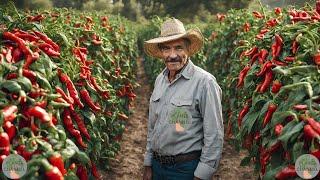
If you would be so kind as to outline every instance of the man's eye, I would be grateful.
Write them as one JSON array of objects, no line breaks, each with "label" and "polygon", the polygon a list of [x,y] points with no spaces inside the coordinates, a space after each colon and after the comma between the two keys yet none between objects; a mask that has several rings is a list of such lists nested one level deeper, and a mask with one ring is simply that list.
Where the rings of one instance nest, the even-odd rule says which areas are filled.
[{"label": "man's eye", "polygon": [[181,46],[176,47],[177,50],[183,50],[183,47]]}]

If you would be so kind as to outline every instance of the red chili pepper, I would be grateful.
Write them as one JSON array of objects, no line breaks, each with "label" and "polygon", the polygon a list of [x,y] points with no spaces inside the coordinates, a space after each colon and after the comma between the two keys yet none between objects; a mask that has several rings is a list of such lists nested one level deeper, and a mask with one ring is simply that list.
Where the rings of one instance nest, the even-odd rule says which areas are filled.
[{"label": "red chili pepper", "polygon": [[264,80],[259,90],[259,93],[263,93],[269,88],[273,78],[273,72],[270,70],[268,70],[265,74]]},{"label": "red chili pepper", "polygon": [[62,97],[66,102],[70,104],[74,104],[74,100],[65,93],[62,88],[61,88],[57,86],[55,88],[56,90]]},{"label": "red chili pepper", "polygon": [[101,179],[101,175],[98,171],[97,167],[96,166],[92,161],[91,163],[92,168],[91,166],[91,168],[93,176],[98,179]]},{"label": "red chili pepper", "polygon": [[16,149],[19,155],[21,155],[26,161],[30,160],[33,154],[33,153],[26,150],[26,146],[24,144],[20,144],[22,145],[19,145]]},{"label": "red chili pepper", "polygon": [[9,136],[5,131],[4,133],[2,128],[1,131],[3,132],[0,132],[0,155],[9,155],[10,153],[10,141]]},{"label": "red chili pepper", "polygon": [[253,65],[256,60],[257,60],[260,55],[260,53],[255,53],[257,54],[253,55],[249,63],[251,66]]},{"label": "red chili pepper", "polygon": [[306,120],[316,132],[320,134],[320,123],[315,120],[316,119],[310,118],[306,118]]},{"label": "red chili pepper", "polygon": [[17,73],[9,73],[6,78],[7,80],[16,79],[18,77]]},{"label": "red chili pepper", "polygon": [[39,37],[37,37],[31,34],[24,32],[26,33],[23,33],[19,31],[14,33],[14,34],[18,37],[24,40],[31,41],[29,42],[38,41],[39,39]]},{"label": "red chili pepper", "polygon": [[38,106],[33,106],[35,107],[32,107],[27,110],[27,114],[31,116],[33,116],[41,120],[42,124],[43,123],[53,122],[50,120],[52,120],[50,116],[45,109],[42,108]]},{"label": "red chili pepper", "polygon": [[18,46],[22,51],[25,55],[26,56],[30,56],[28,55],[32,56],[31,51],[26,45],[25,41],[22,39],[13,34],[14,33],[8,32],[4,32],[3,34],[3,38],[6,39],[16,42]]},{"label": "red chili pepper", "polygon": [[313,59],[315,63],[315,64],[320,65],[320,52],[317,52],[313,57]]},{"label": "red chili pepper", "polygon": [[319,139],[320,137],[320,136],[317,131],[313,128],[312,127],[312,126],[308,124],[304,126],[304,135],[305,135],[307,139],[311,139],[315,138]]},{"label": "red chili pepper", "polygon": [[277,8],[274,8],[274,11],[276,15],[280,15],[282,11],[283,10],[279,7],[275,7]]},{"label": "red chili pepper", "polygon": [[5,159],[6,159],[7,155],[0,155],[0,165],[2,168],[2,164]]},{"label": "red chili pepper", "polygon": [[256,11],[252,12],[254,16],[255,17],[259,19],[263,18],[264,16],[259,12]]},{"label": "red chili pepper", "polygon": [[84,106],[80,100],[79,97],[78,93],[74,85],[69,76],[65,74],[58,70],[58,74],[61,82],[66,84],[66,85],[71,97],[72,97],[76,105],[77,104],[80,107],[78,108],[83,108]]},{"label": "red chili pepper", "polygon": [[246,32],[250,31],[250,23],[246,22],[243,26],[244,32]]},{"label": "red chili pepper", "polygon": [[2,113],[4,118],[4,121],[8,121],[12,122],[16,117],[16,114],[14,114],[18,111],[18,107],[14,105],[9,105],[11,106],[8,106],[1,110]]},{"label": "red chili pepper", "polygon": [[293,54],[296,54],[297,53],[299,44],[298,43],[295,39],[292,44],[292,45],[291,49]]},{"label": "red chili pepper", "polygon": [[273,84],[271,90],[272,93],[278,93],[280,90],[282,86],[281,82],[279,80],[275,80],[274,82],[273,80]]},{"label": "red chili pepper", "polygon": [[86,148],[87,146],[83,141],[79,130],[76,130],[74,126],[73,125],[72,120],[70,114],[70,112],[68,108],[65,108],[63,114],[63,122],[66,128],[71,135],[75,137],[80,146],[83,146],[81,147]]},{"label": "red chili pepper", "polygon": [[288,58],[287,56],[284,60],[288,62],[292,62],[295,61],[295,57],[288,56]]},{"label": "red chili pepper", "polygon": [[103,93],[108,93],[108,91],[107,90],[103,90],[98,84],[97,85],[96,78],[91,76],[90,79],[90,80],[96,91],[98,91],[100,93],[105,94]]},{"label": "red chili pepper", "polygon": [[268,61],[267,62],[266,61],[262,67],[259,72],[256,73],[257,76],[261,76],[265,74],[266,72],[270,71],[272,67],[273,67],[275,66],[271,63],[273,62]]},{"label": "red chili pepper", "polygon": [[49,56],[56,57],[60,56],[60,53],[55,50],[52,46],[53,45],[51,45],[47,43],[41,43],[43,44],[38,44],[38,47],[45,53]]},{"label": "red chili pepper", "polygon": [[94,103],[89,94],[89,93],[86,89],[82,89],[81,91],[80,89],[80,95],[81,97],[86,103],[93,111],[100,111],[101,109],[101,107],[97,104]]},{"label": "red chili pepper", "polygon": [[250,107],[247,103],[240,112],[238,118],[238,123],[239,129],[241,126],[242,120],[245,115],[249,112]]},{"label": "red chili pepper", "polygon": [[288,64],[284,62],[279,61],[274,58],[270,61],[276,65],[281,66],[287,66]]},{"label": "red chili pepper", "polygon": [[15,63],[19,61],[23,57],[23,53],[21,49],[19,47],[15,48],[12,52],[12,62]]},{"label": "red chili pepper", "polygon": [[250,66],[245,66],[241,71],[239,74],[239,77],[238,82],[236,87],[238,88],[242,86],[243,86],[244,82],[244,78],[245,78],[247,74],[250,69]]},{"label": "red chili pepper", "polygon": [[10,142],[12,142],[12,139],[15,137],[17,129],[16,129],[15,125],[14,125],[9,121],[5,121],[3,127],[3,128],[8,135],[9,137]]},{"label": "red chili pepper", "polygon": [[275,18],[271,19],[266,22],[266,24],[268,27],[273,27],[277,25],[278,24],[278,20]]},{"label": "red chili pepper", "polygon": [[83,119],[82,119],[80,115],[75,112],[74,108],[69,108],[70,112],[72,116],[76,122],[79,129],[81,133],[83,133],[85,137],[89,140],[91,139],[90,134],[89,134]]},{"label": "red chili pepper", "polygon": [[283,128],[283,125],[281,124],[277,124],[275,127],[274,131],[277,136],[280,136],[282,132]]},{"label": "red chili pepper", "polygon": [[318,0],[317,0],[316,5],[316,12],[320,14],[320,1]]},{"label": "red chili pepper", "polygon": [[46,179],[51,180],[64,180],[64,178],[62,174],[58,168],[59,167],[53,166],[46,160],[42,160],[42,162],[45,168],[45,173]]},{"label": "red chili pepper", "polygon": [[49,44],[53,47],[55,51],[59,52],[60,51],[60,47],[47,36],[44,34],[40,32],[36,31],[33,32],[45,42]]},{"label": "red chili pepper", "polygon": [[260,132],[256,132],[254,136],[254,140],[256,141],[260,140],[261,136],[261,133]]},{"label": "red chili pepper", "polygon": [[281,36],[279,34],[275,34],[275,41],[278,45],[282,45],[283,44],[283,40]]},{"label": "red chili pepper", "polygon": [[244,53],[245,56],[251,57],[258,52],[258,47],[254,46],[254,47]]},{"label": "red chili pepper", "polygon": [[46,108],[47,104],[47,100],[42,100],[44,101],[37,102],[36,101],[35,106],[38,106],[44,109]]},{"label": "red chili pepper", "polygon": [[297,175],[297,171],[296,173],[295,166],[293,165],[288,165],[288,166],[284,168],[277,173],[275,177],[278,180],[283,180],[288,179],[294,177],[298,176]]},{"label": "red chili pepper", "polygon": [[76,174],[79,178],[81,180],[88,180],[88,175],[87,170],[84,166],[80,165],[77,166],[77,170]]},{"label": "red chili pepper", "polygon": [[263,64],[266,59],[268,55],[268,51],[265,49],[261,49],[259,55],[259,63],[262,64]]},{"label": "red chili pepper", "polygon": [[313,155],[317,158],[320,159],[320,149],[317,149],[312,151],[309,153]]},{"label": "red chili pepper", "polygon": [[308,108],[308,106],[303,104],[297,104],[299,105],[295,105],[294,104],[293,109],[298,111],[307,110]]},{"label": "red chili pepper", "polygon": [[50,164],[58,168],[63,176],[64,175],[65,175],[67,171],[66,170],[64,166],[63,158],[62,158],[61,154],[57,153],[54,153],[54,154],[50,156],[48,160],[49,160]]},{"label": "red chili pepper", "polygon": [[36,73],[31,70],[25,69],[24,68],[22,74],[25,78],[26,76],[32,83],[36,82],[37,79],[36,74]]},{"label": "red chili pepper", "polygon": [[263,120],[263,128],[269,123],[271,119],[273,114],[276,110],[277,109],[277,105],[273,103],[270,103],[268,106],[268,108],[265,116]]}]

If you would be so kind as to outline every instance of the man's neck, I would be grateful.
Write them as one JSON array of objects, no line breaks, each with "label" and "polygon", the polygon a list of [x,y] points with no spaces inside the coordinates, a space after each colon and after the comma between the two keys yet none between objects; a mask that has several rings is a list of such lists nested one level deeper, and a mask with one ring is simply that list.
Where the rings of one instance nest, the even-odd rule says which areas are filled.
[{"label": "man's neck", "polygon": [[168,78],[170,83],[175,79],[177,74],[181,72],[189,62],[189,59],[180,70],[176,71],[169,71],[168,76]]}]

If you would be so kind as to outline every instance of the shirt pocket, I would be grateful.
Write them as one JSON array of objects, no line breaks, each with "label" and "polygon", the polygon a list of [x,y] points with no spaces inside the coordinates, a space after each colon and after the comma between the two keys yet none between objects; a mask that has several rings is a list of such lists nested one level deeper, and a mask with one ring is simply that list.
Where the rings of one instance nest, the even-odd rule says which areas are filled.
[{"label": "shirt pocket", "polygon": [[175,129],[175,132],[185,132],[186,129],[190,129],[189,128],[192,123],[192,117],[193,101],[192,99],[172,98],[170,101],[168,120],[168,122],[173,129]]}]

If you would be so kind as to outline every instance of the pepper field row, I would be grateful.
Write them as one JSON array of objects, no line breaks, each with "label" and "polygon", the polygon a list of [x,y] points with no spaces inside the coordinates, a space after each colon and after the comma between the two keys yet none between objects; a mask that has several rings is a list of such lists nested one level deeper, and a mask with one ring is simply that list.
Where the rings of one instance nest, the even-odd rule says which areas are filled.
[{"label": "pepper field row", "polygon": [[[201,29],[205,37],[205,48],[196,56],[191,58],[193,62],[215,75],[223,91],[223,110],[225,115],[226,137],[233,142],[237,149],[244,148],[250,152],[248,157],[242,159],[241,166],[254,162],[256,170],[263,179],[285,179],[291,177],[298,177],[293,165],[300,155],[308,153],[313,154],[320,160],[320,144],[319,140],[320,128],[320,88],[319,83],[320,77],[318,68],[319,62],[319,51],[320,2],[316,5],[307,5],[299,10],[292,7],[282,9],[276,8],[272,10],[262,7],[260,11],[249,12],[248,10],[231,10],[224,14],[217,14],[217,22],[212,23]],[[144,40],[155,37],[159,30],[161,19],[155,18],[150,25],[150,31],[146,30],[141,34]],[[154,79],[162,67],[160,62],[146,57],[145,64],[155,68],[149,74]]]},{"label": "pepper field row", "polygon": [[[54,9],[50,11],[18,12],[13,8],[6,8],[0,15],[0,31],[1,37],[0,52],[0,78],[0,93],[1,125],[0,146],[1,164],[5,157],[11,154],[19,154],[27,160],[28,172],[20,179],[77,179],[100,178],[97,167],[109,168],[108,160],[114,157],[119,149],[119,144],[130,109],[130,103],[136,98],[132,88],[137,86],[134,78],[135,60],[137,56],[135,44],[136,40],[134,31],[128,25],[128,21],[116,16],[109,17],[99,13],[85,13],[64,9]],[[0,178],[5,178],[2,172]]]}]

